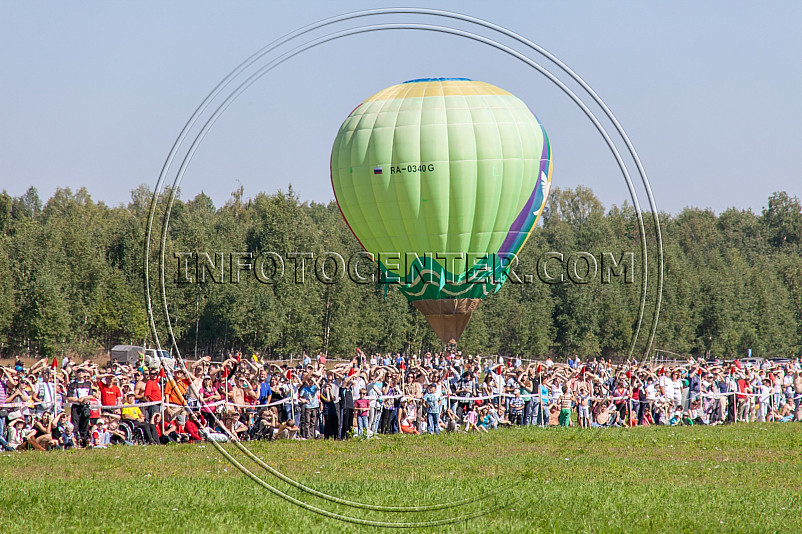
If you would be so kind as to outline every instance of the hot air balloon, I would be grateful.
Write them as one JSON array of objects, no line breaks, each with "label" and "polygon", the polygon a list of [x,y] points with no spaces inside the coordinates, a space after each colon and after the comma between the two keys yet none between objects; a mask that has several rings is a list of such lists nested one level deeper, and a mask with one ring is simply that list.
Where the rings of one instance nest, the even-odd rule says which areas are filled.
[{"label": "hot air balloon", "polygon": [[552,163],[547,133],[529,109],[519,98],[492,84],[462,78],[431,78],[411,80],[385,89],[366,99],[343,122],[334,141],[331,158],[331,178],[335,196],[343,217],[364,249],[372,254],[384,281],[398,283],[400,290],[424,316],[445,345],[456,344],[481,300],[499,289],[507,278],[512,258],[523,247],[545,205],[551,183]]}]

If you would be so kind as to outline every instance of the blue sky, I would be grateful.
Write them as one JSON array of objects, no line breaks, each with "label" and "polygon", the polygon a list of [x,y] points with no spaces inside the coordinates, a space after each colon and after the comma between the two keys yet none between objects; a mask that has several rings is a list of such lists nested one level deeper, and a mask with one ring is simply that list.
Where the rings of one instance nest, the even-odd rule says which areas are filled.
[{"label": "blue sky", "polygon": [[[648,172],[659,209],[676,213],[687,205],[723,210],[732,206],[759,211],[774,190],[802,195],[802,105],[798,96],[802,81],[801,2],[675,2],[656,5],[637,2],[510,2],[505,4],[461,1],[430,5],[483,18],[522,34],[554,53],[590,83],[619,119],[635,145]],[[95,199],[114,205],[128,201],[130,190],[143,183],[153,187],[170,147],[189,116],[217,82],[243,59],[284,33],[329,15],[395,3],[337,2],[84,2],[79,5],[51,2],[0,3],[0,187],[17,196],[33,184],[46,199],[59,187],[87,187]],[[451,36],[409,31],[394,31],[347,38],[303,54],[260,80],[232,105],[201,145],[181,186],[184,199],[204,190],[220,206],[241,183],[247,195],[286,188],[290,182],[303,200],[327,201],[333,198],[328,173],[329,150],[340,123],[359,102],[384,87],[415,77],[457,76],[483,80],[508,89],[528,103],[550,134],[554,156],[554,184],[560,187],[591,186],[608,207],[630,198],[623,179],[602,139],[578,108],[551,83],[519,62],[479,44]],[[392,22],[425,21],[420,17],[394,17]]]}]

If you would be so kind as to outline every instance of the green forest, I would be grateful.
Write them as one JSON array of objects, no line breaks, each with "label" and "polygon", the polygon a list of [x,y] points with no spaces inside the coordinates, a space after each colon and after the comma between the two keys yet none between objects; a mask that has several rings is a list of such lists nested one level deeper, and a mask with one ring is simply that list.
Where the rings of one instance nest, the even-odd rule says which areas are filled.
[{"label": "green forest", "polygon": [[[335,284],[322,283],[315,277],[315,259],[305,261],[305,284],[296,284],[297,264],[286,260],[292,252],[339,252],[346,260],[361,249],[342,218],[337,205],[301,201],[291,189],[248,197],[240,187],[222,207],[203,194],[185,201],[176,190],[164,241],[165,295],[173,332],[167,330],[158,286],[160,243],[170,191],[157,198],[152,238],[148,244],[155,325],[162,345],[180,350],[182,355],[221,355],[233,349],[279,357],[321,350],[333,356],[351,356],[354,350],[415,353],[443,348],[421,314],[391,284],[354,284],[347,277]],[[61,189],[43,203],[34,187],[19,197],[0,193],[0,349],[3,355],[95,355],[118,343],[153,344],[145,297],[145,243],[153,192],[143,185],[131,192],[130,203],[113,207],[93,201],[88,191]],[[658,262],[653,219],[643,214],[646,241],[641,241],[636,211],[626,203],[606,209],[589,188],[553,189],[541,221],[520,255],[516,271],[523,283],[508,282],[475,313],[459,345],[468,353],[565,357],[572,354],[619,359],[628,357],[638,320],[642,278],[641,243],[647,243],[649,288],[636,351],[645,348],[653,323]],[[780,191],[771,195],[761,213],[731,208],[717,215],[711,210],[687,208],[676,214],[660,213],[664,259],[662,305],[652,347],[684,355],[732,357],[751,354],[764,357],[798,355],[802,344],[802,207],[798,198]],[[538,275],[538,259],[549,253],[590,252],[599,262],[597,275],[591,278],[586,261],[575,262],[580,282],[544,283]],[[231,271],[231,254],[250,253],[256,257],[272,251],[285,259],[285,276],[267,280],[272,262]],[[605,251],[617,260],[627,253],[635,253],[630,276],[605,276],[601,261]],[[550,276],[571,275],[571,263],[547,262]]]}]

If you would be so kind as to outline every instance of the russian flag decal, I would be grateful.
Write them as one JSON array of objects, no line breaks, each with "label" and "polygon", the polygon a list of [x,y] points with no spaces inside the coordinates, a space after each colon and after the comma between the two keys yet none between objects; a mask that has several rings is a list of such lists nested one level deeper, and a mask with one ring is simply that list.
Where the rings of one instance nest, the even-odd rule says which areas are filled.
[{"label": "russian flag decal", "polygon": [[380,166],[376,166],[373,170],[373,174],[376,175],[382,174],[382,169]]}]

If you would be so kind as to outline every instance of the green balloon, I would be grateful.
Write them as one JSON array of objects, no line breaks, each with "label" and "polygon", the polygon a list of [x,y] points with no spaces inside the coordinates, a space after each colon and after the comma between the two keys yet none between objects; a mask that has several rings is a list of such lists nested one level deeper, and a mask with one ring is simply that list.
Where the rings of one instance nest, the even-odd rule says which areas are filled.
[{"label": "green balloon", "polygon": [[387,281],[399,280],[401,291],[411,300],[481,299],[499,288],[506,278],[511,257],[521,249],[542,212],[551,182],[551,152],[546,132],[527,106],[519,98],[491,84],[460,78],[417,79],[390,87],[363,101],[344,121],[334,142],[331,159],[331,182],[342,214],[364,249],[372,254]]}]

